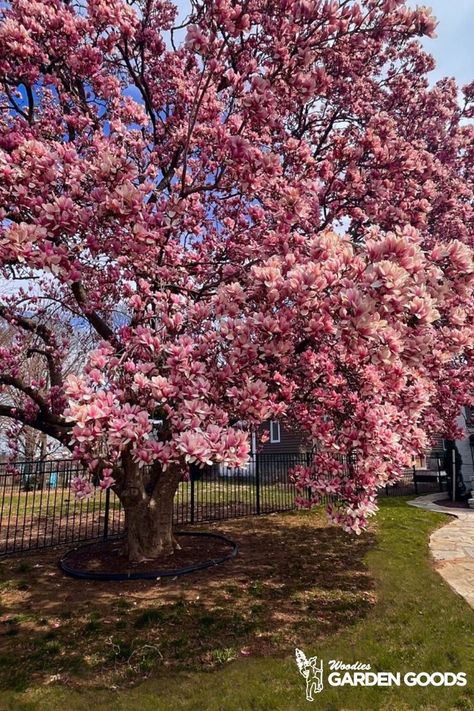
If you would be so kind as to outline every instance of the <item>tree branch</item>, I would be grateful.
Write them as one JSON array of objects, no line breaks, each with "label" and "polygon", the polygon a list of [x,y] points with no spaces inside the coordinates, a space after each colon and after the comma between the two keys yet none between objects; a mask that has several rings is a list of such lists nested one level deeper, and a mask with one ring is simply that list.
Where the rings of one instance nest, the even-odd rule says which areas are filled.
[{"label": "tree branch", "polygon": [[34,101],[33,92],[30,86],[25,83],[24,86],[25,86],[28,102],[28,120],[31,126],[33,122],[34,116],[34,108],[35,106]]},{"label": "tree branch", "polygon": [[10,375],[4,374],[0,374],[0,385],[6,385],[11,386],[22,392],[35,402],[44,416],[49,412],[49,406],[46,400],[33,388],[22,382],[20,379]]},{"label": "tree branch", "polygon": [[148,200],[148,204],[154,204],[157,200],[158,193],[166,189],[170,184],[175,174],[176,168],[178,164],[181,154],[184,148],[180,145],[176,150],[170,163],[168,167],[163,172],[163,177],[157,185],[152,194]]},{"label": "tree branch", "polygon": [[5,417],[14,420],[50,436],[57,440],[62,444],[70,448],[69,440],[69,436],[72,426],[63,421],[58,418],[48,419],[44,419],[39,415],[33,419],[29,418],[27,414],[23,409],[5,405],[0,405],[0,417]]},{"label": "tree branch", "polygon": [[101,338],[112,343],[117,343],[117,339],[113,330],[99,314],[88,306],[88,299],[86,291],[83,285],[79,282],[74,282],[71,287],[73,294],[85,317]]},{"label": "tree branch", "polygon": [[34,319],[10,312],[5,306],[0,305],[0,316],[9,321],[13,320],[17,325],[26,330],[41,337],[44,342],[48,344],[54,344],[55,339],[52,331],[46,326],[34,320]]},{"label": "tree branch", "polygon": [[34,347],[28,349],[27,353],[27,357],[31,357],[35,353],[43,356],[47,360],[50,377],[50,382],[52,387],[62,387],[63,382],[62,377],[61,369],[57,367],[57,365],[52,354],[46,350]]}]

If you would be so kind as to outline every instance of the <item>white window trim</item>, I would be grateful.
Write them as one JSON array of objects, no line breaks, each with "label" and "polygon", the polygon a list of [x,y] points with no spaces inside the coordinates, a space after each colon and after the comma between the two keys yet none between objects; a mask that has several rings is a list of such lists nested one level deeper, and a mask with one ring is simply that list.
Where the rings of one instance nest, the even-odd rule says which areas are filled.
[{"label": "white window trim", "polygon": [[251,456],[255,456],[257,449],[257,434],[255,430],[253,430],[251,434]]},{"label": "white window trim", "polygon": [[[270,421],[270,443],[280,443],[281,441],[281,433],[280,422],[278,421]],[[274,436],[274,428],[275,424],[277,426],[277,430],[278,434],[276,439]]]}]

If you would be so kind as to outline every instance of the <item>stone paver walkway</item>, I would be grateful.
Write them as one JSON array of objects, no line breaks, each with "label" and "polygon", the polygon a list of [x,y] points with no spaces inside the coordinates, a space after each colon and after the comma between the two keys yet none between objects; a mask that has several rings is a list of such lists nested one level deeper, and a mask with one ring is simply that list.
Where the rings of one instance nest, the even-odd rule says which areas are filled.
[{"label": "stone paver walkway", "polygon": [[459,594],[474,608],[474,510],[451,508],[436,505],[436,499],[446,498],[446,494],[438,494],[419,497],[408,503],[416,507],[447,514],[455,517],[451,522],[436,531],[431,535],[429,544],[436,568],[449,585]]}]

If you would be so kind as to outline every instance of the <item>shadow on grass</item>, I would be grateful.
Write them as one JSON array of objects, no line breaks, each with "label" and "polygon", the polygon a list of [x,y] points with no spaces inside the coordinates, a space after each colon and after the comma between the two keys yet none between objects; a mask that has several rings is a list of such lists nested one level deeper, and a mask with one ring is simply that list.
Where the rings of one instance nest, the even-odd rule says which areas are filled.
[{"label": "shadow on grass", "polygon": [[58,550],[0,561],[0,688],[22,690],[34,680],[41,683],[56,678],[78,685],[121,683],[141,680],[152,670],[210,668],[239,656],[284,656],[298,646],[326,637],[364,617],[375,601],[372,582],[362,558],[374,541],[371,532],[355,538],[325,524],[325,515],[318,512],[266,516],[205,526],[206,530],[218,531],[238,541],[240,552],[236,559],[221,566],[180,578],[122,583],[85,582],[65,577],[57,568]]}]

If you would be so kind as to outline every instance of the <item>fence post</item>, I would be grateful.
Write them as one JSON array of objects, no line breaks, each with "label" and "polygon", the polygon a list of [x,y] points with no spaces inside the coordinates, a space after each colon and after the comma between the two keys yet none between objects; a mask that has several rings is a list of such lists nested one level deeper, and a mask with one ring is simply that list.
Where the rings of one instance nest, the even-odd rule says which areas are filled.
[{"label": "fence post", "polygon": [[413,478],[415,494],[418,496],[418,486],[416,476],[416,465],[413,465]]},{"label": "fence post", "polygon": [[456,500],[456,446],[454,443],[454,447],[452,453],[452,499],[454,503]]},{"label": "fence post", "polygon": [[104,524],[103,539],[105,542],[108,538],[109,523],[110,501],[110,488],[107,488],[105,495],[105,501]]},{"label": "fence post", "polygon": [[195,480],[193,472],[191,470],[190,475],[191,491],[190,498],[191,520],[191,524],[194,524],[195,520]]},{"label": "fence post", "polygon": [[259,460],[259,456],[257,451],[255,451],[255,466],[256,488],[256,512],[258,516],[260,513],[260,479]]},{"label": "fence post", "polygon": [[[306,462],[306,466],[309,468],[311,465],[312,455],[309,451],[305,453]],[[309,503],[311,501],[312,491],[311,487],[309,486],[308,485],[306,495]]]}]

